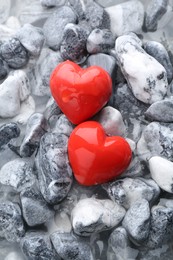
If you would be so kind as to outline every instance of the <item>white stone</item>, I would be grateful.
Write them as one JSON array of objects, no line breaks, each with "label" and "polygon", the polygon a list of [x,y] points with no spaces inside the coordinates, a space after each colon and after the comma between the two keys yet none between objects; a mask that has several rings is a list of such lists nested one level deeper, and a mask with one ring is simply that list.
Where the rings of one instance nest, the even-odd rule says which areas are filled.
[{"label": "white stone", "polygon": [[145,103],[150,104],[163,99],[167,92],[168,87],[167,76],[165,68],[155,59],[146,53],[138,43],[133,36],[129,35],[125,35],[117,38],[115,47],[118,60],[119,64],[124,75],[128,83],[128,85],[131,89],[135,97],[139,100]]},{"label": "white stone", "polygon": [[134,152],[136,148],[136,144],[132,139],[126,138],[125,140],[127,141],[132,151],[133,152]]},{"label": "white stone", "polygon": [[141,28],[143,24],[144,14],[144,9],[143,5],[140,1],[136,0],[132,1],[128,1],[124,3],[121,4],[108,7],[105,9],[109,15],[110,16],[111,28],[113,35],[122,35],[128,32],[138,32]]},{"label": "white stone", "polygon": [[13,30],[18,30],[21,26],[21,25],[17,17],[13,16],[10,16],[6,22],[6,26]]},{"label": "white stone", "polygon": [[11,6],[11,0],[0,0],[0,24],[5,22],[7,19],[9,15]]},{"label": "white stone", "polygon": [[15,32],[16,32],[14,29],[10,28],[7,26],[3,24],[0,24],[0,29],[1,41],[4,41],[9,39],[14,36],[15,36]]},{"label": "white stone", "polygon": [[161,189],[170,193],[173,193],[173,163],[170,161],[166,159],[159,156],[153,156],[149,161],[149,167],[151,176],[155,181]]},{"label": "white stone", "polygon": [[17,252],[10,252],[5,258],[4,260],[24,260],[23,256]]}]

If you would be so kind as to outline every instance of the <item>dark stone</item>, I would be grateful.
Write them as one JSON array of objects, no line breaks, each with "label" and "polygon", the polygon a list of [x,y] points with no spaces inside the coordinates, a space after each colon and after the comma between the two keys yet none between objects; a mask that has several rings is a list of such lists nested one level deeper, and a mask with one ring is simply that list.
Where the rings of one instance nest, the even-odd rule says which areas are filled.
[{"label": "dark stone", "polygon": [[6,77],[8,73],[7,67],[4,61],[0,58],[0,80],[4,79]]},{"label": "dark stone", "polygon": [[61,111],[57,104],[53,98],[54,97],[51,97],[48,102],[45,110],[44,113],[45,118],[46,118],[50,125],[51,125],[51,122],[54,121],[54,117],[55,118],[61,114]]},{"label": "dark stone", "polygon": [[74,128],[74,126],[72,124],[63,113],[58,119],[53,130],[54,133],[63,134],[67,136],[68,137],[70,136]]},{"label": "dark stone", "polygon": [[0,128],[0,151],[4,145],[8,144],[8,141],[9,143],[11,139],[19,137],[20,133],[20,129],[16,123],[9,123],[2,125]]},{"label": "dark stone", "polygon": [[16,69],[18,69],[26,65],[29,59],[29,56],[27,51],[23,46],[18,39],[14,38],[11,39],[7,41],[2,44],[0,50],[1,50],[1,54],[2,58],[6,61],[9,67]]}]

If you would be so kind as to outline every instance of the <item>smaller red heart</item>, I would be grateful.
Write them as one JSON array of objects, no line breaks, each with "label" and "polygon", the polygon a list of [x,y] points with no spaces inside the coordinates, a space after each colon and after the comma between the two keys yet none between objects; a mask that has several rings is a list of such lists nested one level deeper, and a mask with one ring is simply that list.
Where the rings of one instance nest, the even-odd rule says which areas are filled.
[{"label": "smaller red heart", "polygon": [[114,179],[126,170],[130,163],[132,157],[132,153],[131,149],[129,145],[125,139],[119,136],[107,137],[102,126],[98,122],[92,121],[87,121],[77,126],[73,131],[69,139],[68,144],[68,154],[70,163],[75,177],[77,181],[81,184],[86,186],[99,184],[104,183],[110,181]]},{"label": "smaller red heart", "polygon": [[62,111],[73,124],[78,124],[90,118],[103,108],[108,101],[111,95],[112,91],[112,83],[111,79],[109,75],[105,70],[98,66],[92,66],[86,69],[83,69],[79,66],[73,62],[69,61],[65,61],[57,66],[53,72],[50,79],[50,86],[52,95]]}]

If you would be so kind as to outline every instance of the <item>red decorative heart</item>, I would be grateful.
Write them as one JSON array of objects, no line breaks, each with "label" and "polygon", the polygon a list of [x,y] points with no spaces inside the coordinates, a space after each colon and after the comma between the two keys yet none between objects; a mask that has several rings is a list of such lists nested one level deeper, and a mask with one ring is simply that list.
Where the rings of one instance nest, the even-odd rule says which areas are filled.
[{"label": "red decorative heart", "polygon": [[118,176],[126,170],[130,163],[132,155],[131,149],[129,145],[124,138],[119,136],[107,137],[102,126],[98,123],[94,121],[87,121],[77,126],[73,131],[69,139],[68,146],[68,150],[69,160],[75,177],[79,183],[87,186],[92,185],[99,184],[113,180],[114,178]]},{"label": "red decorative heart", "polygon": [[112,83],[111,79],[109,75],[105,70],[100,67],[96,66],[92,66],[86,69],[82,69],[81,67],[74,63],[70,61],[65,61],[57,66],[53,72],[51,76],[50,82],[50,86],[52,94],[55,100],[62,111],[73,124],[78,124],[86,120],[94,115],[106,104],[110,97],[112,92]]}]

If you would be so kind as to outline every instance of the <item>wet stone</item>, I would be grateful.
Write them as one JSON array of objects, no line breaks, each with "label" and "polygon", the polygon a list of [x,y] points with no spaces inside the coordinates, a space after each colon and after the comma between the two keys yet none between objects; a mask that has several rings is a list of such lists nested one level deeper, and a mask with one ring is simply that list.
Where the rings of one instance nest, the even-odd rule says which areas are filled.
[{"label": "wet stone", "polygon": [[8,73],[8,69],[6,64],[5,61],[3,61],[0,57],[0,80],[4,79],[7,75]]},{"label": "wet stone", "polygon": [[0,170],[0,183],[4,185],[6,185],[12,187],[15,191],[20,192],[28,187],[30,187],[35,181],[35,177],[33,173],[32,168],[30,163],[23,160],[24,159],[17,158],[17,159],[10,161],[4,165],[3,166]]},{"label": "wet stone", "polygon": [[66,135],[68,137],[70,136],[74,128],[74,126],[72,124],[63,113],[62,116],[61,114],[57,121],[54,128],[53,127],[53,132],[55,133],[62,134]]},{"label": "wet stone", "polygon": [[53,249],[51,242],[47,234],[43,232],[35,231],[31,232],[27,232],[25,236],[21,241],[20,243],[22,251],[27,258],[27,259],[38,260],[60,260],[56,253]]},{"label": "wet stone", "polygon": [[52,209],[48,206],[37,186],[36,185],[27,188],[20,193],[20,195],[22,210],[23,216],[27,224],[32,227],[34,226],[43,224],[49,221],[53,218],[54,213]]},{"label": "wet stone", "polygon": [[44,36],[43,31],[41,28],[35,27],[30,24],[25,24],[24,26],[17,31],[16,36],[19,40],[21,43],[31,55],[35,56],[39,56],[40,53],[44,43]]},{"label": "wet stone", "polygon": [[149,1],[148,4],[146,11],[144,22],[144,29],[145,31],[149,31],[153,32],[157,30],[158,21],[162,18],[162,16],[166,13],[168,4],[168,0],[151,0],[153,1]]},{"label": "wet stone", "polygon": [[20,42],[17,38],[11,38],[2,44],[0,48],[0,52],[3,59],[5,60],[9,67],[16,69],[18,69],[24,67],[27,63],[29,59],[29,56],[27,51]]},{"label": "wet stone", "polygon": [[135,243],[140,244],[144,242],[148,238],[150,227],[150,210],[148,201],[144,199],[140,200],[139,200],[132,204],[125,216],[122,223],[123,226],[126,230],[130,238]]},{"label": "wet stone", "polygon": [[47,133],[41,139],[39,150],[37,155],[36,162],[38,172],[38,176],[41,193],[46,201],[51,204],[56,204],[63,200],[67,195],[71,187],[73,179],[72,175],[72,171],[68,161],[67,148],[68,137],[63,134]]},{"label": "wet stone", "polygon": [[76,19],[77,19],[75,14],[70,7],[66,6],[64,6],[59,8],[54,12],[51,15],[46,21],[43,27],[43,31],[45,36],[47,45],[54,50],[58,50],[60,47],[62,41],[62,37],[63,31],[65,27],[68,23],[76,23]]},{"label": "wet stone", "polygon": [[0,128],[0,151],[3,147],[3,146],[9,143],[11,139],[19,137],[20,133],[20,129],[18,125],[15,123],[9,123],[2,125]]},{"label": "wet stone", "polygon": [[80,200],[73,209],[71,214],[72,224],[74,231],[77,235],[85,236],[89,236],[93,234],[93,233],[97,233],[106,230],[108,230],[116,226],[120,223],[123,218],[125,214],[125,209],[116,203],[111,201],[112,200],[100,200],[93,198],[89,198],[81,200]]},{"label": "wet stone", "polygon": [[0,235],[1,237],[5,237],[9,242],[19,242],[22,237],[23,237],[25,232],[24,227],[24,225],[20,208],[18,205],[8,201],[4,202],[1,202],[0,205]]},{"label": "wet stone", "polygon": [[40,113],[34,113],[29,119],[26,127],[25,136],[20,147],[20,155],[23,157],[30,157],[39,146],[40,141],[41,137],[45,134],[48,129],[48,126],[47,121],[44,116]]},{"label": "wet stone", "polygon": [[89,243],[82,238],[80,238],[70,233],[62,233],[56,232],[52,234],[50,238],[56,251],[61,258],[61,259],[70,260],[92,260],[94,259],[93,256]]}]

